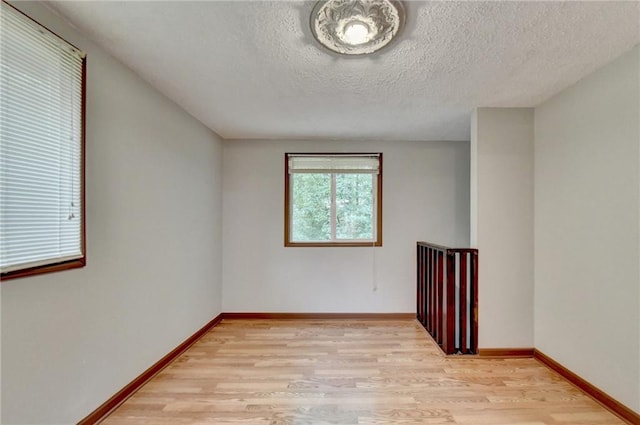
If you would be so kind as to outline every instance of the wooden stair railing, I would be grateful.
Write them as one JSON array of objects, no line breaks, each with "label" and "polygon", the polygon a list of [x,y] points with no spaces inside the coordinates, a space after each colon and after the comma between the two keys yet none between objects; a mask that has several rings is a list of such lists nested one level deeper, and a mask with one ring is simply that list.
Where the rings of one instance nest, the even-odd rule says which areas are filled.
[{"label": "wooden stair railing", "polygon": [[446,354],[477,354],[478,335],[478,249],[451,248],[424,242],[417,242],[417,318]]}]

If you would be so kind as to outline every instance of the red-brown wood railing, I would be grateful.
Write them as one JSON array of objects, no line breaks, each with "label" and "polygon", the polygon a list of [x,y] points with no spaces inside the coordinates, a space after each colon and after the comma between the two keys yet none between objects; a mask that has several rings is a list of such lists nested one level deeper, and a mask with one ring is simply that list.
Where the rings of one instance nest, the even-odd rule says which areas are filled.
[{"label": "red-brown wood railing", "polygon": [[417,242],[417,318],[446,354],[476,354],[478,342],[478,250],[451,248],[423,242]]}]

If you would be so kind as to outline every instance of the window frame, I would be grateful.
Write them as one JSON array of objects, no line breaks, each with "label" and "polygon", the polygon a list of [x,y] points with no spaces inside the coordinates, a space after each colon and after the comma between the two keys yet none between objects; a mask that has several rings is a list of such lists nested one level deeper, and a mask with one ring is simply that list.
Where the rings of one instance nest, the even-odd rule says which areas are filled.
[{"label": "window frame", "polygon": [[[80,164],[79,177],[80,213],[80,244],[81,256],[77,258],[62,260],[55,258],[48,263],[16,269],[0,273],[0,280],[4,281],[11,279],[38,275],[85,267],[87,255],[86,250],[86,216],[85,175],[86,153],[85,147],[86,143],[86,117],[87,65],[86,53],[81,60],[81,90],[80,99],[81,103],[80,108],[80,139],[79,148]],[[4,0],[0,0],[6,5],[32,22],[38,27],[77,50],[82,51],[82,50],[22,11]]]},{"label": "window frame", "polygon": [[[337,153],[327,152],[287,152],[284,156],[284,247],[381,247],[383,239],[383,210],[382,206],[383,196],[383,152],[341,152]],[[291,224],[292,192],[293,188],[291,184],[289,169],[289,156],[295,156],[298,155],[337,156],[362,155],[367,155],[378,156],[379,169],[376,178],[376,195],[374,211],[376,221],[375,226],[375,241],[361,241],[345,240],[344,242],[332,240],[324,242],[320,241],[305,242],[297,241],[291,241],[292,231]],[[340,173],[329,173],[333,176]]]}]

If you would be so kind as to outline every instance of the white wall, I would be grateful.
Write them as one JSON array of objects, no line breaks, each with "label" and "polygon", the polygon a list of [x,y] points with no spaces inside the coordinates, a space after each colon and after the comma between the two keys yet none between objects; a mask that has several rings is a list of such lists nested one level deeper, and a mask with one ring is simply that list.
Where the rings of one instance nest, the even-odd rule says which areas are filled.
[{"label": "white wall", "polygon": [[1,286],[2,332],[2,424],[70,424],[78,421],[215,316],[221,312],[221,235],[222,143],[214,134],[131,72],[74,31],[38,3],[18,2],[17,6],[88,53],[87,124],[87,221],[88,263],[85,268],[35,277],[3,281]]},{"label": "white wall", "polygon": [[535,345],[540,350],[631,408],[640,413],[640,229],[639,225],[640,147],[640,86],[639,47],[536,108],[535,117]]},{"label": "white wall", "polygon": [[[234,141],[224,143],[223,310],[227,312],[241,311],[256,312],[415,312],[415,244],[418,239],[457,247],[468,247],[469,221],[469,142],[364,142]],[[383,248],[358,247],[316,248],[284,247],[284,152],[383,152]]]},{"label": "white wall", "polygon": [[478,108],[472,116],[471,167],[471,195],[472,229],[471,242],[477,242],[479,251],[479,348],[533,347],[533,160],[534,114],[531,108]]},{"label": "white wall", "polygon": [[470,127],[470,248],[477,248],[478,244],[478,136],[477,132],[478,128],[478,112],[476,108],[471,114]]}]

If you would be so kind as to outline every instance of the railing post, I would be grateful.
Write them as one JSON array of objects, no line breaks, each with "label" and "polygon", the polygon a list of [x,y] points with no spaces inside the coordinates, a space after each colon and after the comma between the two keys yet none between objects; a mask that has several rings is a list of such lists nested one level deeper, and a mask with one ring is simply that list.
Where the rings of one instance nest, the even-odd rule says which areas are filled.
[{"label": "railing post", "polygon": [[473,325],[471,335],[471,349],[474,354],[478,352],[478,251],[473,251],[470,256],[471,264],[471,316]]},{"label": "railing post", "polygon": [[427,248],[423,247],[421,253],[421,297],[420,301],[421,305],[421,322],[423,326],[426,326],[426,266],[426,252]]},{"label": "railing post", "polygon": [[459,271],[460,275],[459,279],[460,285],[459,303],[460,309],[460,321],[459,344],[459,348],[462,353],[467,354],[469,351],[469,347],[467,344],[467,329],[470,328],[467,316],[467,306],[468,302],[467,297],[467,262],[470,257],[470,253],[466,252],[460,252],[460,266]]},{"label": "railing post", "polygon": [[416,245],[416,274],[417,272],[416,279],[416,317],[419,322],[422,322],[421,313],[421,293],[420,289],[421,283],[421,246],[418,242]]},{"label": "railing post", "polygon": [[420,252],[420,296],[419,303],[420,307],[421,323],[424,327],[426,324],[426,295],[425,288],[426,284],[425,279],[425,269],[426,265],[425,263],[426,259],[425,255],[426,249],[425,247],[421,247]]}]

